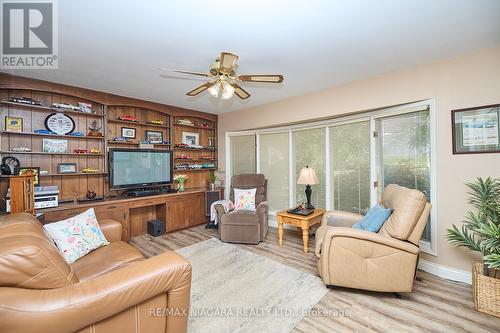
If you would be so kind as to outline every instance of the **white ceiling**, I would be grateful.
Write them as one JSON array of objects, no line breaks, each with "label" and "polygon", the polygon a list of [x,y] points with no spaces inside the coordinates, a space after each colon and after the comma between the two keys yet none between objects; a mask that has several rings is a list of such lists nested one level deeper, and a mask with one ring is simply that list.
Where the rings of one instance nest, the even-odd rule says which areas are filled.
[{"label": "white ceiling", "polygon": [[[6,71],[11,73],[104,91],[212,113],[222,113],[264,104],[399,68],[432,61],[500,43],[500,0],[337,0],[333,1],[263,0],[241,1],[229,0],[135,1],[113,0],[59,0],[59,70]],[[239,74],[282,73],[286,78],[280,86],[251,83],[241,84],[253,96],[245,101],[235,98],[227,101],[217,100],[205,93],[195,97],[189,97],[184,94],[203,82],[186,76],[160,77],[159,66],[206,72],[210,63],[223,50],[239,54]]]}]

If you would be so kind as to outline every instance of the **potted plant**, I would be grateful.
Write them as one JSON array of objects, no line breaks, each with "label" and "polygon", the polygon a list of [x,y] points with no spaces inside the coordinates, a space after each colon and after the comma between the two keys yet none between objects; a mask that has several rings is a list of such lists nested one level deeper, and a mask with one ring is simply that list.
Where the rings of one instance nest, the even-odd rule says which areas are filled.
[{"label": "potted plant", "polygon": [[450,242],[455,245],[465,247],[473,251],[477,251],[481,253],[483,257],[483,263],[473,263],[473,284],[472,288],[474,301],[474,304],[477,310],[495,315],[500,317],[500,178],[493,178],[489,177],[485,179],[477,178],[475,182],[465,184],[469,189],[468,193],[470,196],[469,202],[475,209],[468,212],[465,218],[464,224],[459,228],[455,225],[447,230],[447,237]]},{"label": "potted plant", "polygon": [[208,180],[210,188],[210,191],[215,191],[217,178],[214,171],[210,171],[208,175]]},{"label": "potted plant", "polygon": [[178,192],[183,192],[184,190],[184,182],[188,180],[188,176],[185,174],[179,174],[174,176],[174,181],[178,183]]}]

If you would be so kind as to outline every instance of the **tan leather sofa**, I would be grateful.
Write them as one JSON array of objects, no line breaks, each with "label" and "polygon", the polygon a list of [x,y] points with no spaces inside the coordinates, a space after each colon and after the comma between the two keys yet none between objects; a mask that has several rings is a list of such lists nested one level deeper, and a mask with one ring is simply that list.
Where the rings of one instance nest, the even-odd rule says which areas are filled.
[{"label": "tan leather sofa", "polygon": [[0,217],[0,333],[13,332],[86,332],[90,333],[109,332],[164,332],[175,333],[187,331],[187,325],[191,280],[191,265],[175,252],[168,252],[146,260],[136,249],[121,240],[121,224],[111,220],[98,221],[109,244],[94,251],[70,265],[65,261],[52,241],[45,233],[40,223],[31,215],[24,213]]},{"label": "tan leather sofa", "polygon": [[231,180],[230,196],[230,200],[234,202],[234,189],[249,189],[256,188],[256,195],[255,199],[256,211],[248,211],[242,210],[225,213],[222,206],[216,204],[216,208],[219,218],[219,231],[220,239],[225,242],[242,243],[257,244],[265,239],[268,231],[268,204],[266,200],[267,194],[267,181],[263,174],[241,174],[239,175],[234,175]]},{"label": "tan leather sofa", "polygon": [[337,211],[327,212],[323,217],[322,224],[316,232],[316,246],[315,253],[318,258],[318,265],[319,273],[326,285],[338,286],[384,292],[411,292],[417,265],[419,250],[419,242],[429,217],[431,206],[424,194],[419,191],[391,184],[386,187],[382,195],[381,204],[394,210],[379,232],[375,233],[351,228],[353,224],[359,221],[363,216],[347,212]]}]

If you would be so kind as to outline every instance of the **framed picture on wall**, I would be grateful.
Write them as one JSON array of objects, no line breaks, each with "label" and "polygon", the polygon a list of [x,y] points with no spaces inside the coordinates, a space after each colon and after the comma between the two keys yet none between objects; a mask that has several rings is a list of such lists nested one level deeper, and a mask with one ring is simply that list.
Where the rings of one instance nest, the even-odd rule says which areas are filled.
[{"label": "framed picture on wall", "polygon": [[199,133],[187,132],[182,132],[182,143],[190,145],[199,145]]},{"label": "framed picture on wall", "polygon": [[67,140],[61,139],[45,139],[45,137],[42,141],[42,152],[53,153],[67,153],[68,144]]},{"label": "framed picture on wall", "polygon": [[76,163],[59,163],[58,166],[58,173],[63,174],[72,173],[76,173]]},{"label": "framed picture on wall", "polygon": [[122,127],[121,130],[121,136],[125,138],[130,138],[135,139],[136,137],[136,129],[134,128]]},{"label": "framed picture on wall", "polygon": [[23,119],[19,117],[14,117],[6,116],[5,119],[5,131],[14,132],[22,132],[23,130]]},{"label": "framed picture on wall", "polygon": [[453,154],[489,153],[500,152],[500,128],[499,124],[500,118],[500,104],[468,108],[464,109],[452,110]]},{"label": "framed picture on wall", "polygon": [[145,133],[146,139],[147,140],[151,143],[157,143],[159,144],[163,142],[163,132],[159,131],[151,131],[147,130]]}]

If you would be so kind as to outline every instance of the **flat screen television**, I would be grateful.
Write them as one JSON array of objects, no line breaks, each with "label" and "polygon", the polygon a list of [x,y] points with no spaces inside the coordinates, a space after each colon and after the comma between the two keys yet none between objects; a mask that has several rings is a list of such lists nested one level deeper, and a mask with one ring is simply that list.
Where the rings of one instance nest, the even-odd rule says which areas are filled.
[{"label": "flat screen television", "polygon": [[113,148],[109,150],[109,169],[110,189],[135,189],[147,187],[160,187],[173,183],[173,165],[172,150],[130,149],[123,149]]}]

